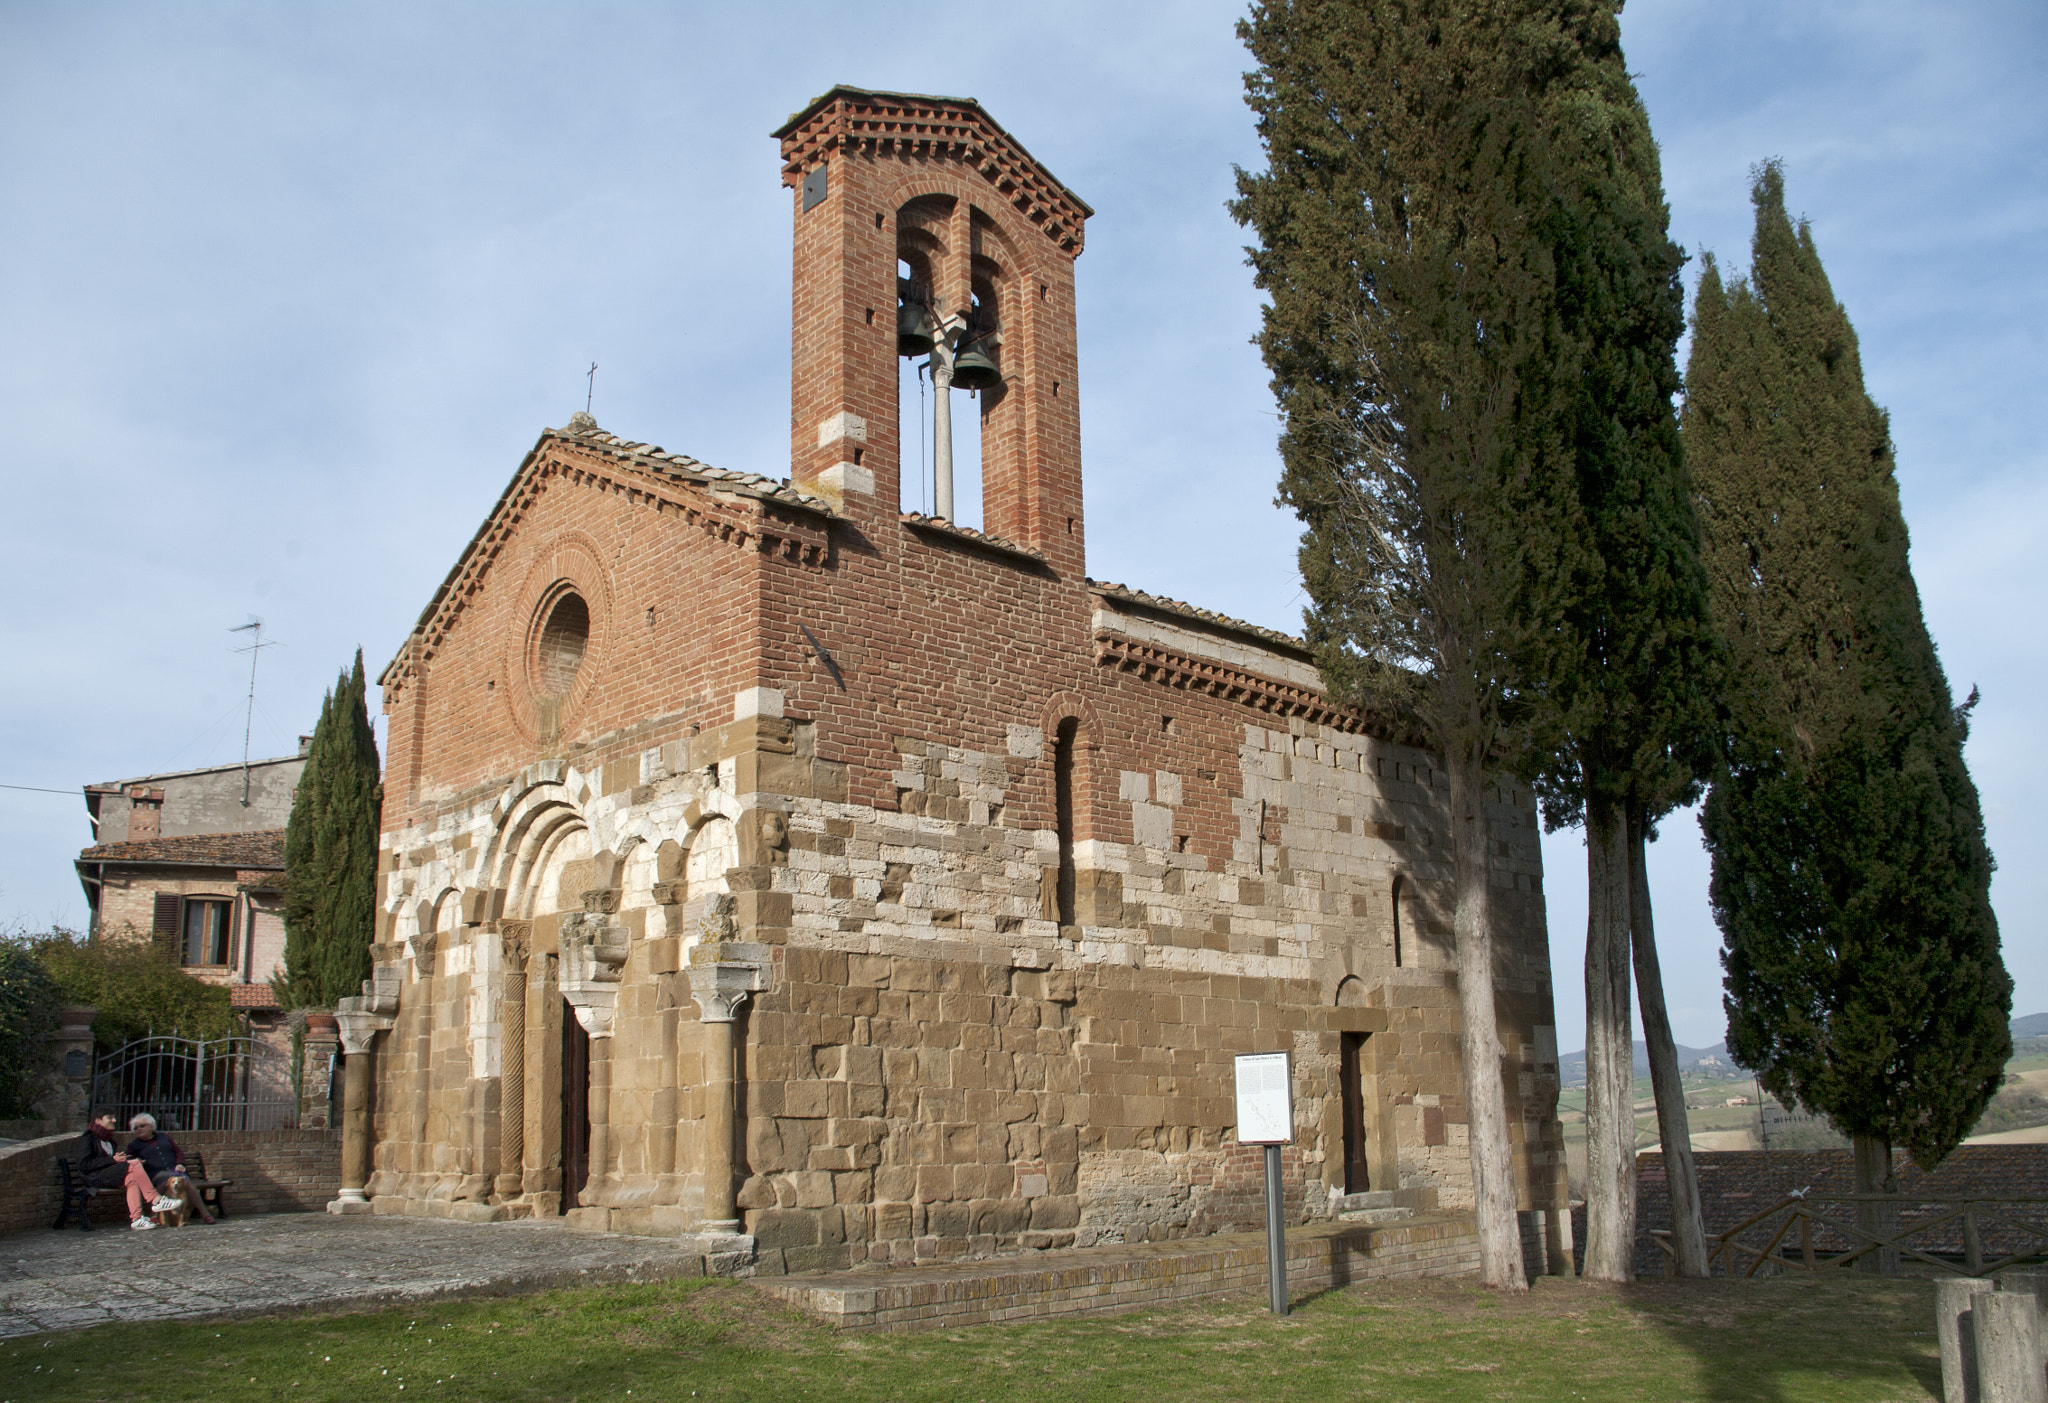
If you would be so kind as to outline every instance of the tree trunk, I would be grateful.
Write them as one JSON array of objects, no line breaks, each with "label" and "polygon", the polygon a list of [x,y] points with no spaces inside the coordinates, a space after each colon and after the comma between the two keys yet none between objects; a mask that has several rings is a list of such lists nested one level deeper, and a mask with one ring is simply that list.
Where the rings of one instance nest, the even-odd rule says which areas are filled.
[{"label": "tree trunk", "polygon": [[1628,853],[1630,865],[1630,922],[1634,965],[1668,1189],[1678,1277],[1704,1277],[1709,1275],[1696,1170],[1690,1145],[1688,1119],[1673,1037],[1663,992],[1646,867],[1646,816],[1633,809],[1628,816]]},{"label": "tree trunk", "polygon": [[1629,858],[1625,824],[1615,808],[1588,803],[1586,817],[1588,868],[1588,927],[1585,982],[1587,1006],[1587,1168],[1586,1191],[1587,1243],[1581,1275],[1591,1280],[1626,1281],[1634,1279],[1635,1139],[1629,933]]},{"label": "tree trunk", "polygon": [[1484,801],[1483,752],[1478,745],[1454,751],[1447,746],[1456,876],[1454,924],[1461,1019],[1461,1056],[1482,1280],[1492,1287],[1526,1290],[1502,1066],[1503,1056],[1495,1007],[1487,829]]},{"label": "tree trunk", "polygon": [[[1899,1188],[1892,1164],[1892,1146],[1881,1137],[1859,1133],[1852,1137],[1856,1193],[1861,1194],[1898,1194]],[[1899,1225],[1897,1206],[1859,1201],[1856,1215],[1858,1227],[1875,1235],[1895,1239]],[[1900,1254],[1896,1248],[1885,1247],[1866,1254],[1855,1264],[1860,1270],[1891,1276],[1900,1275]]]}]

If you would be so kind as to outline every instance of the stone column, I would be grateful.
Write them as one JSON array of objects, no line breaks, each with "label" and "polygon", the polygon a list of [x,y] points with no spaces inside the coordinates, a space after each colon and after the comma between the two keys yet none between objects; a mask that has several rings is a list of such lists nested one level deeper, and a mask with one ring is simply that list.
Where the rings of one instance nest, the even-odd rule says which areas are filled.
[{"label": "stone column", "polygon": [[341,999],[335,1016],[344,1066],[342,1181],[336,1199],[326,1206],[329,1213],[340,1215],[366,1213],[372,1210],[366,1191],[369,1177],[372,1139],[371,1106],[374,1038],[394,1025],[398,999],[398,971],[391,966],[378,967],[373,980],[364,982],[362,996]]},{"label": "stone column", "polygon": [[[561,992],[590,1038],[588,1105],[590,1137],[587,1185],[591,1199],[600,1195],[609,1155],[610,1052],[622,969],[630,950],[630,933],[623,927],[610,924],[607,913],[588,911],[563,917],[560,928]],[[605,1231],[610,1206],[587,1200],[567,1215],[572,1226]]]},{"label": "stone column", "polygon": [[590,1035],[588,1105],[589,1134],[587,1188],[593,1190],[602,1189],[609,1165],[609,1121],[611,1074],[612,1022],[607,1018],[601,1028],[592,1028],[579,1009],[579,1021],[583,1021]]},{"label": "stone column", "polygon": [[2031,1293],[1993,1291],[1976,1294],[1969,1303],[1979,1398],[1984,1403],[2048,1403],[2048,1372],[2044,1372],[2041,1324],[2038,1305]]},{"label": "stone column", "polygon": [[500,1199],[515,1197],[523,1191],[523,1167],[525,1136],[525,1100],[527,965],[530,952],[530,928],[524,921],[501,923],[505,960],[504,982],[500,1010],[501,1025],[501,1126],[494,1191]]},{"label": "stone column", "polygon": [[1987,1279],[1965,1278],[1941,1278],[1934,1282],[1936,1329],[1941,1365],[1944,1403],[1974,1403],[1978,1391],[1971,1309],[1977,1293],[1995,1291],[1997,1283]]},{"label": "stone column", "polygon": [[[430,928],[414,936],[413,948],[416,976],[417,1022],[413,1033],[414,1053],[412,1108],[412,1182],[407,1192],[414,1198],[425,1199],[431,1190],[436,1158],[427,1134],[432,1120],[433,1076],[433,1029],[437,1011],[434,998],[434,981],[438,934]],[[420,920],[431,923],[434,919],[430,903],[421,903]]]},{"label": "stone column", "polygon": [[[747,996],[768,988],[771,954],[767,947],[724,940],[707,940],[691,951],[690,987],[699,1008],[705,1043],[704,1115],[702,1122],[704,1208],[699,1234],[730,1236],[740,1233],[736,1201],[736,1124],[735,1019]],[[706,928],[731,922],[732,897],[713,897],[714,912],[705,921]]]},{"label": "stone column", "polygon": [[57,1069],[49,1079],[45,1091],[32,1108],[40,1118],[52,1121],[65,1130],[84,1124],[90,1098],[94,1062],[92,1025],[97,1009],[89,1006],[69,1006],[61,1009],[58,1029],[49,1036]]},{"label": "stone column", "polygon": [[300,1088],[299,1127],[306,1129],[330,1129],[331,1108],[329,1079],[332,1058],[337,1049],[336,1015],[322,1011],[307,1011],[300,1067]]}]

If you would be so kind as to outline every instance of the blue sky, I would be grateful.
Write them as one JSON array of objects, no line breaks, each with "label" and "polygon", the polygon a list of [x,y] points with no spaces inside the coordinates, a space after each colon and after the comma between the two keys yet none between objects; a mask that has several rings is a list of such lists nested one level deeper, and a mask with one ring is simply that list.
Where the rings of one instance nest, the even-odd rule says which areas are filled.
[{"label": "blue sky", "polygon": [[[927,5],[0,5],[0,469],[3,473],[0,782],[67,791],[0,790],[0,924],[83,921],[70,859],[88,839],[80,783],[240,758],[246,664],[229,629],[259,614],[276,640],[259,671],[254,750],[285,754],[356,645],[380,669],[540,429],[578,409],[595,359],[595,414],[606,427],[732,468],[786,474],[789,218],[769,130],[831,83],[974,95],[1097,211],[1079,271],[1090,572],[1288,630],[1300,627],[1292,519],[1273,507],[1275,418],[1251,336],[1259,306],[1228,214],[1233,164],[1257,165],[1231,2],[960,7],[936,24]],[[1890,410],[1918,581],[1953,685],[1985,689],[1969,753],[2002,867],[1993,890],[2022,1013],[2048,1007],[2039,793],[2047,786],[2040,539],[2048,525],[2039,406],[2048,293],[2038,254],[2048,227],[2048,10],[2031,3],[1637,3],[1623,17],[1628,58],[1651,113],[1680,242],[1746,264],[1750,164],[1776,155],[1860,335],[1871,392]],[[1696,826],[1681,814],[1652,851],[1670,998],[1681,1042],[1720,1039],[1719,975]],[[1583,848],[1569,832],[1545,840],[1561,1039],[1579,1045]]]}]

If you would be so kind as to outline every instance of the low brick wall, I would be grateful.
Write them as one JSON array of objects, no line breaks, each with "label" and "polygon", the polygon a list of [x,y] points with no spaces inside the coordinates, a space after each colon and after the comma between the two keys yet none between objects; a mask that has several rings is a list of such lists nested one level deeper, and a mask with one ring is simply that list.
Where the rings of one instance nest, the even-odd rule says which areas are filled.
[{"label": "low brick wall", "polygon": [[[869,1272],[753,1279],[754,1286],[843,1330],[920,1330],[989,1322],[1128,1310],[1234,1294],[1264,1295],[1268,1285],[1264,1234],[1232,1234],[1137,1246],[1079,1249],[989,1261]],[[1334,1223],[1287,1231],[1289,1290],[1295,1297],[1370,1279],[1473,1275],[1478,1269],[1477,1229],[1470,1213],[1448,1213],[1377,1225]]]},{"label": "low brick wall", "polygon": [[55,1159],[60,1155],[68,1155],[78,1138],[77,1134],[45,1136],[0,1150],[0,1234],[51,1227],[59,1210],[61,1197]]},{"label": "low brick wall", "polygon": [[[1709,1238],[1776,1204],[1794,1190],[1811,1189],[1823,1194],[1854,1192],[1853,1154],[1845,1148],[1804,1152],[1764,1151],[1694,1151],[1705,1230]],[[2048,1197],[2048,1145],[1961,1146],[1932,1171],[1922,1171],[1904,1150],[1894,1151],[1894,1172],[1900,1185],[1899,1208],[1904,1225],[1940,1211],[1931,1206],[1949,1198]],[[1635,1264],[1638,1275],[1661,1274],[1666,1255],[1650,1236],[1652,1229],[1668,1231],[1670,1224],[1668,1185],[1663,1154],[1651,1152],[1638,1155],[1638,1210]],[[2027,1237],[1989,1224],[1982,1231],[1987,1256],[2027,1249]],[[1917,1238],[1914,1244],[1927,1250],[1961,1251],[1959,1224]],[[2009,1214],[2048,1227],[2048,1205],[2032,1205]],[[1840,1251],[1851,1243],[1825,1231],[1815,1244],[1820,1250]]]},{"label": "low brick wall", "polygon": [[[183,1151],[203,1155],[209,1177],[234,1180],[224,1192],[224,1208],[231,1215],[318,1211],[333,1197],[340,1180],[341,1132],[283,1130],[258,1132],[183,1132],[174,1136]],[[0,1150],[0,1233],[50,1228],[58,1213],[61,1197],[56,1158],[70,1155],[79,1141],[77,1133],[44,1137]],[[125,1218],[125,1201],[120,1194],[102,1194],[94,1203],[94,1222],[118,1222]]]},{"label": "low brick wall", "polygon": [[203,1155],[209,1177],[235,1181],[224,1193],[224,1208],[232,1215],[321,1211],[337,1192],[341,1171],[341,1132],[337,1130],[282,1130],[259,1132],[183,1132],[174,1136],[182,1150]]}]

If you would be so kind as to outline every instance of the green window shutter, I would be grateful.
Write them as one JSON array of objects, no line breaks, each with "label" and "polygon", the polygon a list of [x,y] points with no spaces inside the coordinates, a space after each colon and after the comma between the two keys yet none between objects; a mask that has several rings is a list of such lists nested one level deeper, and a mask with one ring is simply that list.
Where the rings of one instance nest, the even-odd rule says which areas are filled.
[{"label": "green window shutter", "polygon": [[159,892],[154,894],[153,915],[151,933],[153,942],[159,949],[167,951],[175,961],[181,950],[183,931],[184,900],[180,894]]}]

